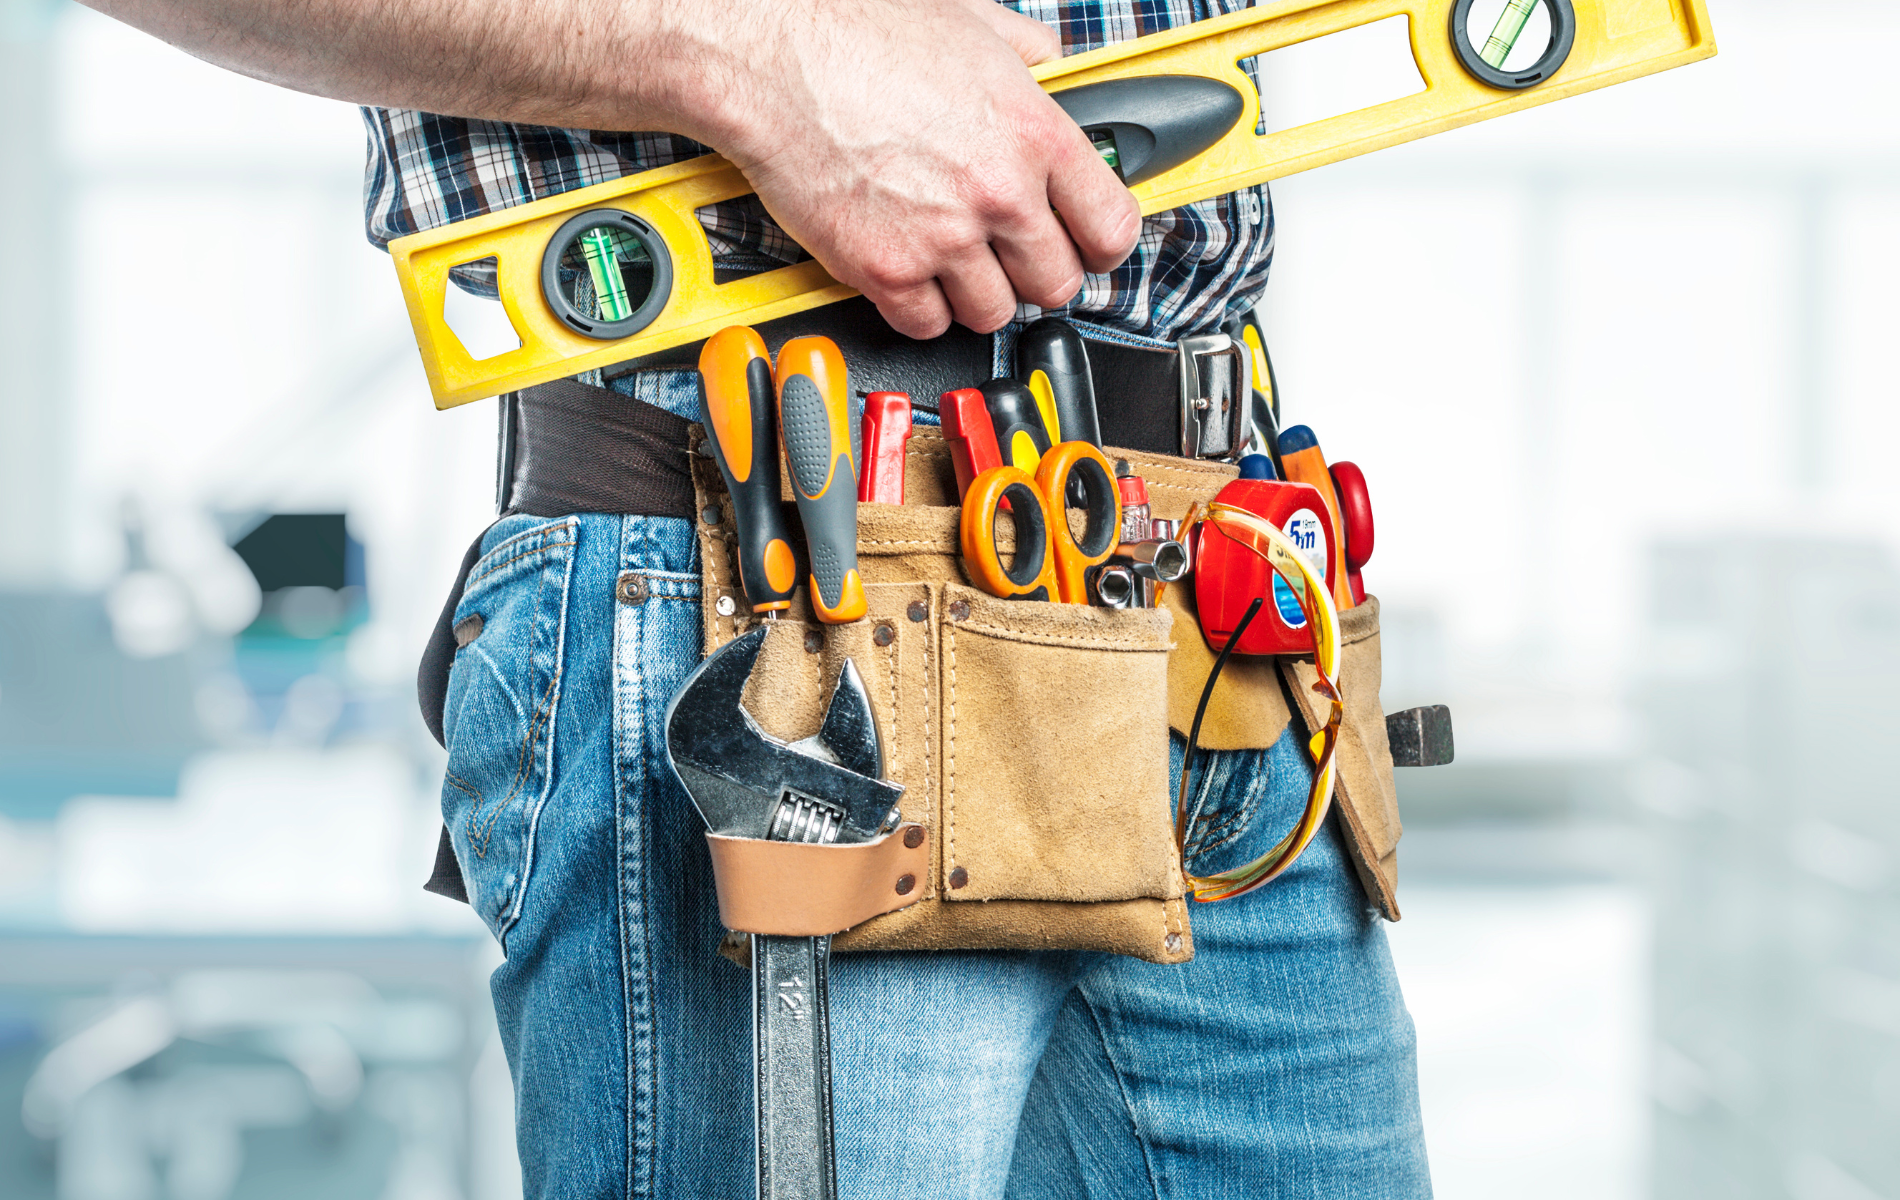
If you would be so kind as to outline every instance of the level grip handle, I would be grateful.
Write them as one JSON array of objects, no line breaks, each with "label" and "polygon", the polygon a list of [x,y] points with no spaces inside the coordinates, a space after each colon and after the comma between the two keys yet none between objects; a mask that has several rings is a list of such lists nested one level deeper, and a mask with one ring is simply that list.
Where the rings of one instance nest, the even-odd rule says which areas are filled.
[{"label": "level grip handle", "polygon": [[809,585],[813,610],[820,621],[836,624],[858,620],[866,614],[866,601],[856,563],[858,473],[851,433],[847,368],[840,350],[829,338],[797,337],[780,348],[776,370],[779,421],[793,492],[806,534],[811,570]]},{"label": "level grip handle", "polygon": [[1097,146],[1124,182],[1131,187],[1193,158],[1222,139],[1246,112],[1242,94],[1225,82],[1203,76],[1149,75],[1107,80],[1055,92],[1051,96]]},{"label": "level grip handle", "polygon": [[764,613],[788,609],[798,575],[782,502],[771,362],[763,340],[751,327],[731,326],[708,338],[699,356],[700,410],[715,458],[733,501],[741,582],[753,613]]}]

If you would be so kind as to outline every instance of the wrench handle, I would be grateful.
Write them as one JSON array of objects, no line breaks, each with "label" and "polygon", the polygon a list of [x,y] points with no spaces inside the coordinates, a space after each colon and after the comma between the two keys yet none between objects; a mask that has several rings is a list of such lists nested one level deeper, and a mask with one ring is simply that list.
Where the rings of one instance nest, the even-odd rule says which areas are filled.
[{"label": "wrench handle", "polygon": [[831,1079],[828,1022],[828,963],[830,938],[752,935],[757,1200],[837,1200],[831,1104]]}]

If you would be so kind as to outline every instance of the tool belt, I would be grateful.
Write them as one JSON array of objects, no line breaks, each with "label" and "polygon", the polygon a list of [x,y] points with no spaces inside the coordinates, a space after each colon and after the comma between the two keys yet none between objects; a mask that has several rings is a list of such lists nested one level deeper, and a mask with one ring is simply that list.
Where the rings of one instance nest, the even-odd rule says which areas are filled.
[{"label": "tool belt", "polygon": [[[723,917],[730,929],[798,935],[836,932],[835,950],[1085,948],[1174,963],[1193,956],[1188,899],[1171,820],[1168,730],[1186,734],[1215,656],[1196,628],[1191,588],[1167,588],[1162,607],[1125,609],[1009,602],[971,587],[960,563],[958,497],[947,445],[936,429],[918,428],[906,446],[904,505],[859,505],[858,560],[868,604],[867,619],[837,626],[816,622],[802,590],[769,632],[746,693],[746,707],[769,734],[793,741],[817,729],[844,659],[854,659],[874,699],[890,780],[904,786],[903,821],[924,831],[861,846],[820,846],[714,838],[711,843]],[[586,510],[692,519],[701,550],[705,652],[709,653],[757,624],[745,603],[734,556],[732,503],[697,426],[649,405],[569,380],[530,389],[504,402],[503,510],[551,516]],[[1237,475],[1234,465],[1178,457],[1187,394],[1232,389],[1205,359],[1189,380],[1179,352],[1089,342],[1106,452],[1146,479],[1154,517],[1178,520]],[[1388,919],[1397,919],[1394,853],[1400,830],[1379,682],[1378,602],[1374,598],[1341,614],[1343,721],[1336,803],[1362,885]],[[838,341],[855,378],[927,398],[991,377],[990,339],[960,331],[930,344],[901,339],[859,300],[760,328],[770,343],[814,331]],[[1295,714],[1312,729],[1321,721],[1311,665],[1288,658],[1232,657],[1201,723],[1199,745],[1209,749],[1263,749],[1276,743]],[[418,687],[425,718],[439,739],[459,579],[425,656]],[[445,837],[430,888],[462,899],[461,875]],[[637,368],[687,366],[692,354],[681,353]],[[724,950],[742,957],[747,939],[735,935]]]}]

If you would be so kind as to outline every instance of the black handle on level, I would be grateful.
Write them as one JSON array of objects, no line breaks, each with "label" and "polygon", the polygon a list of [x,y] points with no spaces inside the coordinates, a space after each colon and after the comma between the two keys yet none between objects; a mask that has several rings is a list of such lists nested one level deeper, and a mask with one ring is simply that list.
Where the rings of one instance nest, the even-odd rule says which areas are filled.
[{"label": "black handle on level", "polygon": [[1022,330],[1016,344],[1017,373],[1039,397],[1045,387],[1060,428],[1048,431],[1051,442],[1084,441],[1101,448],[1101,432],[1087,353],[1083,339],[1067,321],[1047,316]]},{"label": "black handle on level", "polygon": [[1130,187],[1191,159],[1224,137],[1245,112],[1242,95],[1227,83],[1199,76],[1158,75],[1109,80],[1053,93],[1053,98],[1101,149],[1106,138],[1114,155],[1103,155]]},{"label": "black handle on level", "polygon": [[814,336],[795,338],[780,348],[776,372],[780,426],[800,517],[805,528],[811,566],[810,597],[816,617],[826,623],[852,622],[866,615],[866,601],[856,562],[858,474],[851,427],[847,370],[841,351],[830,339]]},{"label": "black handle on level", "polygon": [[1043,422],[1034,396],[1028,387],[1014,379],[998,378],[983,384],[980,389],[989,414],[1003,462],[1015,466],[1033,476],[1042,455],[1050,451],[1052,440]]},{"label": "black handle on level", "polygon": [[699,397],[703,423],[734,506],[741,581],[753,613],[775,612],[789,607],[797,574],[782,503],[778,447],[773,414],[773,383],[770,360],[762,338],[750,328],[734,325],[708,338],[699,357]]}]

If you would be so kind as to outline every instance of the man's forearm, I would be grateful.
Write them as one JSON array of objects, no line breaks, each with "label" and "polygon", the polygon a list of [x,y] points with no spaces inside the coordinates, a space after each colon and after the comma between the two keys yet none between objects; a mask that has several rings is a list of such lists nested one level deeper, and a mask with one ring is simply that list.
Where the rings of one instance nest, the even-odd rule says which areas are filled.
[{"label": "man's forearm", "polygon": [[743,94],[744,43],[781,9],[769,4],[728,5],[717,15],[706,0],[224,0],[83,0],[90,6],[215,64],[283,87],[340,100],[531,124],[622,130],[664,129],[714,143],[726,141],[721,115]]}]

